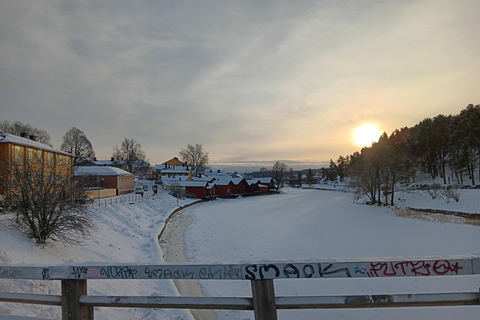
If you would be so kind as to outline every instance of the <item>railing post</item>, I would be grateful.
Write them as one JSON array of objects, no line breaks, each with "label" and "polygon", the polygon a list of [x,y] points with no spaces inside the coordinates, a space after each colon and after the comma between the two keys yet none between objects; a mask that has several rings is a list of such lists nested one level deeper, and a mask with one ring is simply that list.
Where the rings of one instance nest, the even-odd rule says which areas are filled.
[{"label": "railing post", "polygon": [[81,306],[79,302],[81,295],[87,295],[87,280],[61,280],[62,302],[62,320],[93,320],[93,307],[85,306]]},{"label": "railing post", "polygon": [[266,279],[262,280],[252,280],[251,282],[253,303],[254,312],[255,316],[255,320],[277,320],[277,316],[275,296],[274,283],[274,279]]}]

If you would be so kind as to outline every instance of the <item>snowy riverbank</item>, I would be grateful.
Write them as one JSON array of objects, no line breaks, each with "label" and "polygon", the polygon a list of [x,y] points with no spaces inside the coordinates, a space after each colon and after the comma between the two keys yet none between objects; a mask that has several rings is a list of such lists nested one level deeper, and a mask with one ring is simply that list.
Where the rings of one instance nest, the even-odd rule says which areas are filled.
[{"label": "snowy riverbank", "polygon": [[[53,242],[42,248],[35,245],[25,236],[8,227],[8,223],[0,215],[0,263],[48,265],[74,262],[107,263],[161,264],[164,260],[173,261],[172,256],[185,250],[186,258],[193,262],[256,262],[268,260],[319,260],[332,258],[401,257],[454,255],[468,257],[479,255],[480,228],[467,225],[428,222],[396,217],[388,207],[356,205],[349,193],[284,188],[282,194],[266,196],[213,201],[194,206],[183,211],[179,217],[186,220],[176,226],[173,218],[167,229],[175,235],[169,241],[179,248],[169,252],[161,252],[165,247],[158,245],[157,238],[170,214],[177,208],[177,199],[163,192],[154,199],[132,204],[116,204],[104,207],[91,207],[97,219],[98,232],[81,247],[66,246]],[[480,277],[404,278],[400,281],[371,279],[356,280],[351,279],[299,282],[276,281],[277,292],[281,295],[302,294],[345,294],[453,291],[478,291]],[[282,311],[279,316],[294,319],[340,318],[357,319],[451,318],[476,319],[479,311],[477,306],[465,307],[358,310]],[[89,286],[89,294],[177,295],[178,291],[171,281],[93,281]],[[182,310],[118,309],[99,308],[95,319],[193,319],[190,313]],[[462,206],[473,212],[479,212],[478,190],[467,190],[458,204],[428,199],[424,193],[405,194],[404,206],[439,207],[456,210]],[[2,280],[0,290],[22,292],[59,294],[59,284],[55,282]],[[55,319],[59,317],[59,308],[53,307],[27,306],[1,303],[0,315],[12,314],[43,317]],[[201,282],[203,290],[208,295],[250,295],[249,283],[241,281],[235,285],[217,281]],[[237,311],[218,311],[219,319],[251,319],[253,313]],[[189,204],[194,200],[179,200],[180,207]],[[185,226],[185,238],[181,237]]]}]

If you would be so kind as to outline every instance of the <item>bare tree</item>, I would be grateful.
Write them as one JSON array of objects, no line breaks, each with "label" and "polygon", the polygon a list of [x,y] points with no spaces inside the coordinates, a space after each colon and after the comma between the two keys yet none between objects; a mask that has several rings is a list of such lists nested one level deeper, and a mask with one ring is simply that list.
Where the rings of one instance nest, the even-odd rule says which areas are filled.
[{"label": "bare tree", "polygon": [[27,234],[41,244],[45,244],[48,239],[58,240],[65,243],[78,244],[86,237],[90,236],[95,227],[94,223],[86,206],[75,202],[78,191],[70,172],[59,173],[55,168],[45,165],[40,171],[37,164],[32,164],[27,161],[21,163],[14,161],[5,160],[0,163],[0,182],[5,194],[5,206],[15,214],[15,223],[19,230]]},{"label": "bare tree", "polygon": [[283,185],[285,177],[287,170],[288,169],[286,164],[278,161],[274,163],[272,170],[273,177],[275,181],[277,190],[284,186]]},{"label": "bare tree", "polygon": [[60,149],[71,154],[75,155],[75,165],[85,158],[91,158],[95,157],[95,153],[93,149],[92,144],[86,136],[84,132],[73,126],[65,135]]},{"label": "bare tree", "polygon": [[456,185],[452,188],[445,188],[444,187],[443,192],[444,199],[448,204],[450,199],[454,199],[456,201],[454,202],[459,202],[460,199],[463,194],[464,194],[465,190],[461,189],[461,186],[457,185]]},{"label": "bare tree", "polygon": [[209,159],[209,154],[203,149],[203,145],[199,144],[192,145],[188,144],[186,149],[181,148],[179,154],[183,162],[184,162],[191,166],[193,171],[196,173],[202,172],[206,170]]},{"label": "bare tree", "polygon": [[269,170],[267,168],[263,167],[261,169],[260,167],[259,173],[260,171],[260,176],[263,177],[267,177],[269,173]]},{"label": "bare tree", "polygon": [[143,164],[146,160],[146,153],[141,149],[141,144],[133,139],[129,139],[125,137],[120,147],[116,146],[115,147],[113,152],[113,156],[114,160],[119,161],[123,160],[126,166],[126,170],[132,173],[135,171],[135,163],[140,161]]},{"label": "bare tree", "polygon": [[432,199],[436,199],[438,196],[442,194],[443,189],[442,185],[437,183],[433,183],[433,184],[425,189],[426,192],[430,195]]},{"label": "bare tree", "polygon": [[39,129],[29,124],[25,124],[19,121],[14,121],[16,122],[11,123],[7,121],[2,121],[4,122],[0,122],[0,131],[6,133],[12,134],[17,136],[21,136],[22,134],[33,135],[36,141],[38,141],[44,144],[50,145],[50,136],[45,130]]}]

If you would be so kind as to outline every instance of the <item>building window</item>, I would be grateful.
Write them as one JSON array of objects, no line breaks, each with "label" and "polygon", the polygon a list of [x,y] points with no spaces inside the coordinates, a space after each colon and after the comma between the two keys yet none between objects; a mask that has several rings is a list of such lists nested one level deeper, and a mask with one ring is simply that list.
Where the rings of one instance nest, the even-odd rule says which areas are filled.
[{"label": "building window", "polygon": [[14,151],[14,153],[15,161],[19,163],[22,161],[22,148],[19,146],[15,146]]},{"label": "building window", "polygon": [[42,162],[42,151],[40,150],[36,150],[36,162],[37,164],[41,164]]},{"label": "building window", "polygon": [[27,151],[27,160],[29,163],[33,163],[34,161],[34,150],[30,148],[28,148]]},{"label": "building window", "polygon": [[50,166],[53,165],[53,154],[49,152],[46,153],[47,161],[46,160],[48,166],[49,164]]},{"label": "building window", "polygon": [[63,160],[64,156],[62,155],[58,155],[58,166],[63,166],[64,161]]}]

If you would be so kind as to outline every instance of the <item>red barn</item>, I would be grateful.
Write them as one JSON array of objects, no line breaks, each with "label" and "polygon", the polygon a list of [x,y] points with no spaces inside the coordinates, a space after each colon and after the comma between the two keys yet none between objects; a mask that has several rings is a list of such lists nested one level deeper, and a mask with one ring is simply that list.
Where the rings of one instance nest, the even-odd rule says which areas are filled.
[{"label": "red barn", "polygon": [[246,189],[247,191],[248,184],[244,178],[232,178],[231,180],[233,184],[233,187],[232,194],[241,195],[247,194],[246,193]]}]

